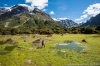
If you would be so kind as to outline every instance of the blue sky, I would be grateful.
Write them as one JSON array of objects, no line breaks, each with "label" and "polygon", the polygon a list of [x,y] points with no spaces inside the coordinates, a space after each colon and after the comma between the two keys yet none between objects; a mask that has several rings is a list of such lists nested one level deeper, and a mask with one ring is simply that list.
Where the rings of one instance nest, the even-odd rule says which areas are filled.
[{"label": "blue sky", "polygon": [[[44,10],[52,16],[52,17],[57,18],[65,18],[63,17],[69,18],[74,20],[80,17],[81,16],[83,11],[87,9],[87,7],[90,7],[88,6],[96,3],[100,3],[100,0],[48,0],[48,3],[47,0],[37,0],[37,1],[43,1],[46,3],[39,2],[40,5],[37,4],[35,3],[31,3],[34,2],[31,0],[0,0],[0,7],[11,6],[17,4],[24,4],[33,5],[34,6],[33,4],[36,4],[35,6],[39,6],[41,9],[46,9]],[[49,13],[52,12],[54,13]],[[35,0],[34,1],[35,2],[36,0]],[[25,2],[27,1],[27,3]],[[40,4],[41,3],[43,4]],[[40,7],[41,6],[43,7]]]},{"label": "blue sky", "polygon": [[83,11],[90,5],[96,3],[100,3],[100,0],[49,0],[49,3],[48,10],[53,10],[55,13],[56,14],[52,16],[58,18],[59,18],[63,17],[61,18],[65,17],[73,19],[75,19],[81,16]]}]

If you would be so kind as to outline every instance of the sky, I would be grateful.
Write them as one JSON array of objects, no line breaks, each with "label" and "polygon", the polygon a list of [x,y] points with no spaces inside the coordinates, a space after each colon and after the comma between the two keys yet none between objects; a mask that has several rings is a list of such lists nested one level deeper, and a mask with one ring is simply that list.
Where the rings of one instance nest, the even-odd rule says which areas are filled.
[{"label": "sky", "polygon": [[[87,17],[94,16],[99,13],[100,13],[100,0],[0,0],[0,7],[7,7],[12,6],[16,4],[26,4],[32,6],[33,8],[36,7],[46,12],[52,16],[50,17],[57,18],[63,18],[61,19],[65,18],[69,18],[75,21],[79,22],[87,19]],[[93,13],[90,13],[91,12]]]}]

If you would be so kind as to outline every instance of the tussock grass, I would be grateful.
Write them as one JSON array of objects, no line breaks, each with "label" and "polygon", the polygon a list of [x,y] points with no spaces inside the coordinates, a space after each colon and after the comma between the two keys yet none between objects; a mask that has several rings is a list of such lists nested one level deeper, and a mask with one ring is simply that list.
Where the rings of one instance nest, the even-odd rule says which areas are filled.
[{"label": "tussock grass", "polygon": [[[48,37],[45,35],[39,35],[39,37],[35,37],[35,39],[32,34],[26,36],[28,36],[28,42],[24,42],[23,38],[21,38],[25,35],[6,35],[1,38],[0,37],[0,41],[2,41],[0,44],[0,66],[67,66],[76,65],[83,66],[81,65],[85,66],[83,65],[89,66],[94,65],[92,66],[100,65],[99,62],[100,64],[100,35],[94,34],[64,34],[63,36],[54,34],[52,37]],[[85,43],[86,48],[87,47],[83,52],[79,53],[74,51],[75,50],[70,50],[66,49],[65,52],[59,52],[59,50],[55,49],[55,45],[59,43],[63,43],[65,41],[74,41],[81,42],[82,39],[86,39],[87,41],[87,43]],[[36,40],[37,39],[42,38],[42,37],[46,39],[46,43],[45,41],[46,46],[45,48],[41,48],[37,49],[36,47],[32,47],[32,42]],[[2,44],[2,42],[6,41],[8,38],[12,38],[14,40],[12,41],[18,42],[17,46],[9,44],[8,43]],[[22,50],[18,48],[19,47],[23,48]]]}]

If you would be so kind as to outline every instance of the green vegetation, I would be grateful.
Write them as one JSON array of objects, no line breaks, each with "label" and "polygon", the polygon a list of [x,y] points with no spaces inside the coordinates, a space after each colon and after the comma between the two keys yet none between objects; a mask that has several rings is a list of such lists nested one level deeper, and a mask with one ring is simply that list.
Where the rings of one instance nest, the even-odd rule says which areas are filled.
[{"label": "green vegetation", "polygon": [[64,33],[64,27],[60,25],[53,20],[51,19],[53,18],[48,17],[47,19],[46,16],[39,14],[37,15],[33,14],[35,15],[30,15],[26,13],[23,14],[22,13],[19,17],[15,17],[15,16],[10,19],[4,20],[5,21],[0,21],[0,34],[4,35],[13,34],[11,35],[20,34],[37,34],[35,33],[42,34],[48,34],[57,33],[61,33],[63,31]]},{"label": "green vegetation", "polygon": [[87,26],[85,27],[76,27],[70,28],[66,28],[66,32],[68,33],[77,34],[100,34],[100,26],[95,26],[91,27]]},{"label": "green vegetation", "polygon": [[37,22],[36,21],[36,25],[34,24],[33,26],[33,22],[31,25],[31,22],[27,24],[26,24],[23,26],[21,26],[17,28],[9,28],[11,27],[6,28],[2,26],[0,26],[0,34],[3,35],[9,35],[24,34],[63,34],[67,33],[72,34],[100,34],[100,26],[88,27],[80,27],[66,28],[62,26],[61,26],[58,24],[54,22],[50,21],[49,22],[47,21],[43,22],[45,21],[39,22],[41,21]]},{"label": "green vegetation", "polygon": [[60,34],[69,33],[74,34],[72,33],[79,34],[79,33],[86,34],[92,34],[96,33],[96,34],[100,33],[100,26],[88,27],[81,27],[67,28],[63,26],[60,24],[59,24],[52,19],[49,15],[43,12],[37,12],[37,10],[35,14],[31,14],[31,15],[28,13],[23,13],[19,15],[21,16],[12,16],[11,18],[3,20],[0,20],[0,35],[9,35],[24,34]]},{"label": "green vegetation", "polygon": [[[27,35],[23,34],[25,35],[0,35],[0,66],[70,66],[74,65],[79,66],[99,66],[100,64],[100,35],[98,34],[87,34],[89,35],[85,34],[66,34],[62,35],[54,34],[50,37],[48,37],[45,35],[39,35],[36,37],[32,37],[35,35],[31,34]],[[64,53],[62,50],[62,52],[56,49],[55,50],[55,45],[61,43],[65,42],[66,41],[76,41],[81,43],[81,40],[84,39],[88,42],[86,43],[82,43],[87,47],[83,51],[79,53],[73,50],[72,50],[65,49]],[[37,39],[39,38],[44,38],[46,39],[45,46],[44,48],[37,48],[32,46],[32,42],[36,40]],[[9,44],[5,42],[5,41],[10,38],[15,42],[19,42],[16,44]],[[23,36],[28,36],[27,39],[29,41],[25,42],[24,41]]]}]

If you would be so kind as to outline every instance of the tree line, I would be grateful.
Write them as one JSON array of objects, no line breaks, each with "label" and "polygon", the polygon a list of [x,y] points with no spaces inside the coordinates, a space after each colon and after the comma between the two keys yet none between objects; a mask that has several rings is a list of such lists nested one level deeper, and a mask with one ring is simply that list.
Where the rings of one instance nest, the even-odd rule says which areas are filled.
[{"label": "tree line", "polygon": [[100,26],[88,27],[81,27],[67,28],[59,26],[56,25],[56,26],[49,27],[45,26],[40,26],[37,28],[27,28],[29,29],[25,28],[8,28],[0,27],[0,33],[1,35],[5,35],[12,34],[10,35],[23,34],[62,34],[66,33],[75,34],[100,34]]}]

